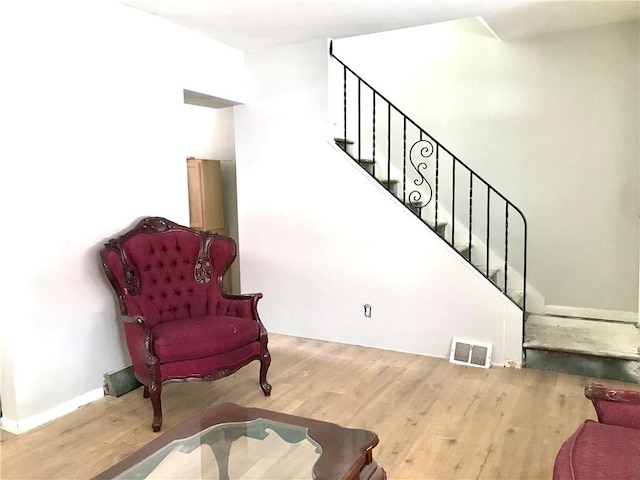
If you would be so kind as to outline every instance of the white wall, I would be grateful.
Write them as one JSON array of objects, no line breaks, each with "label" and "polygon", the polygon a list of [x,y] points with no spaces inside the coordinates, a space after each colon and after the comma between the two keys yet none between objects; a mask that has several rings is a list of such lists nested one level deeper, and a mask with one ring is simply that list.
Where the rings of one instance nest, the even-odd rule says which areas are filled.
[{"label": "white wall", "polygon": [[529,281],[539,290],[549,304],[637,312],[638,298],[638,198],[640,71],[638,23],[633,22],[542,36],[521,41],[500,42],[481,29],[474,19],[334,41],[334,53],[523,210],[529,223]]},{"label": "white wall", "polygon": [[[198,158],[220,160],[222,175],[225,225],[229,230],[229,235],[239,243],[238,232],[235,152],[234,115],[234,108],[230,107],[218,109],[185,104],[183,108],[183,121],[182,125],[184,133],[186,157],[191,156]],[[234,293],[240,293],[240,281],[239,256],[230,268],[231,273],[232,289]]]},{"label": "white wall", "polygon": [[[327,114],[327,46],[324,40],[247,53],[246,65],[255,82],[255,97],[247,105],[236,107],[237,172],[242,284],[244,292],[263,291],[259,312],[268,330],[272,332],[444,357],[448,354],[451,336],[458,335],[495,344],[494,362],[521,361],[521,312],[410,213],[327,141],[329,133]],[[372,304],[372,319],[363,317],[363,304]]]},{"label": "white wall", "polygon": [[116,302],[99,264],[98,251],[103,242],[144,215],[161,215],[182,223],[188,222],[187,181],[181,129],[184,87],[231,99],[241,99],[243,80],[243,53],[110,0],[62,0],[54,3],[45,1],[4,3],[0,8],[0,37],[3,71],[0,87],[0,127],[2,134],[0,149],[3,167],[0,187],[4,228],[2,238],[3,263],[2,368],[1,390],[3,410],[2,427],[17,431],[27,429],[100,395],[103,373],[125,366],[129,361],[116,313]]}]

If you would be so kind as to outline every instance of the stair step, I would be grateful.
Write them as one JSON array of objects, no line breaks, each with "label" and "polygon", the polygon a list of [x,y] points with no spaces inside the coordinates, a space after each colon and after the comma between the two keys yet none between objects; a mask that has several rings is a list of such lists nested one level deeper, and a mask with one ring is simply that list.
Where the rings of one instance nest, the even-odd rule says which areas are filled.
[{"label": "stair step", "polygon": [[473,249],[473,245],[470,246],[468,242],[464,242],[466,243],[456,243],[454,246],[454,247],[458,252],[463,253],[468,252],[472,247]]},{"label": "stair step", "polygon": [[418,216],[421,216],[421,210],[424,206],[424,202],[405,202],[405,206]]},{"label": "stair step", "polygon": [[429,227],[437,233],[440,237],[444,238],[445,236],[446,231],[446,227],[448,223],[446,219],[440,219],[439,217],[437,227],[436,229],[435,219],[430,219],[425,221]]},{"label": "stair step", "polygon": [[393,195],[397,197],[397,189],[398,185],[400,182],[400,180],[394,179],[382,179],[376,178],[378,181],[380,183]]},{"label": "stair step", "polygon": [[594,378],[627,382],[636,384],[640,383],[640,361],[636,361],[623,359],[557,351],[537,349],[527,349],[523,367],[557,372]]},{"label": "stair step", "polygon": [[[489,266],[489,269],[488,278],[494,280],[498,272],[500,271],[501,267],[502,266],[494,265],[493,266]],[[486,274],[487,270],[487,269],[486,265],[484,265],[474,264],[474,265],[481,273]]]},{"label": "stair step", "polygon": [[524,295],[523,291],[519,290],[514,290],[508,289],[507,292],[507,296],[513,300],[518,306],[522,307]]},{"label": "stair step", "polygon": [[538,315],[530,315],[525,322],[525,339],[523,347],[529,349],[536,349],[571,353],[636,361],[640,361],[640,330],[635,324],[626,324],[587,319]]},{"label": "stair step", "polygon": [[[438,218],[438,229],[445,227],[448,225],[448,220],[445,218]],[[430,227],[435,228],[436,226],[434,217],[429,219],[425,221]]]},{"label": "stair step", "polygon": [[366,170],[369,174],[373,176],[375,172],[375,161],[370,159],[359,159],[361,160],[357,161],[362,168]]},{"label": "stair step", "polygon": [[337,143],[348,144],[350,145],[354,144],[354,141],[347,138],[334,137],[334,142]]},{"label": "stair step", "polygon": [[460,243],[454,244],[454,249],[460,253],[467,261],[469,261],[471,256],[471,249],[473,245],[470,246],[468,242],[464,242],[466,243]]},{"label": "stair step", "polygon": [[591,319],[542,315],[529,315],[525,323],[525,367],[542,369],[590,377],[638,383],[640,379],[640,329],[633,324],[623,324]]}]

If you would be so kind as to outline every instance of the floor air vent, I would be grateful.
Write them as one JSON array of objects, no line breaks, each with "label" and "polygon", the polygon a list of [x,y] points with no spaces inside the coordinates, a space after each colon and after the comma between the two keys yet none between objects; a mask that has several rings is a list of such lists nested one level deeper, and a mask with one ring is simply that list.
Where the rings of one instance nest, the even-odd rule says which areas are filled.
[{"label": "floor air vent", "polygon": [[487,368],[491,367],[491,361],[492,345],[483,343],[469,341],[458,338],[453,338],[450,355],[450,362],[452,363]]}]

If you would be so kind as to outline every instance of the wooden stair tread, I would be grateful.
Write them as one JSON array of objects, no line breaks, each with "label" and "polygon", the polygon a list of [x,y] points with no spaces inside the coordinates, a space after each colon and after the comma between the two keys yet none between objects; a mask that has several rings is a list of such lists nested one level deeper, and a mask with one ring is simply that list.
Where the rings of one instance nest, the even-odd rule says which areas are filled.
[{"label": "wooden stair tread", "polygon": [[[491,266],[490,264],[489,269],[489,275],[488,273],[489,278],[493,277],[500,271],[501,267],[502,266],[495,265]],[[481,273],[486,274],[487,270],[487,269],[486,265],[482,265],[474,264],[474,267],[480,271]]]},{"label": "wooden stair tread", "polygon": [[525,341],[522,347],[527,348],[557,351],[623,359],[639,361],[640,330],[633,324],[624,324],[588,319],[539,315],[530,315],[525,323]]},{"label": "wooden stair tread", "polygon": [[335,137],[334,140],[336,143],[353,144],[354,144],[354,141],[346,138]]},{"label": "wooden stair tread", "polygon": [[507,295],[511,298],[519,302],[522,301],[522,300],[524,296],[524,292],[521,290],[516,290],[508,289],[507,291]]},{"label": "wooden stair tread", "polygon": [[[438,218],[438,222],[437,227],[440,228],[448,225],[448,220],[445,218]],[[435,220],[434,218],[431,218],[425,221],[430,227],[434,228],[436,227]]]},{"label": "wooden stair tread", "polygon": [[424,202],[409,202],[411,201],[403,203],[409,208],[421,208],[425,205]]},{"label": "wooden stair tread", "polygon": [[524,292],[520,290],[516,290],[508,289],[507,292],[507,296],[513,301],[520,307],[522,308],[524,297]]}]

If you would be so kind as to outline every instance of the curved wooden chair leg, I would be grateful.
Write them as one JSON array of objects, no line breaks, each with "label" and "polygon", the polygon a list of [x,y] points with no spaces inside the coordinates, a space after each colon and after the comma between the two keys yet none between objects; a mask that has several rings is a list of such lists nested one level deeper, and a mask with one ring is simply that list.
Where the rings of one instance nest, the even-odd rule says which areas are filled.
[{"label": "curved wooden chair leg", "polygon": [[270,396],[272,386],[268,383],[266,378],[268,369],[270,365],[271,361],[271,357],[268,351],[265,353],[263,353],[260,359],[260,384],[265,396]]},{"label": "curved wooden chair leg", "polygon": [[158,385],[151,385],[149,390],[153,411],[152,428],[154,432],[158,432],[162,425],[162,415],[161,396],[162,384]]},{"label": "curved wooden chair leg", "polygon": [[143,385],[143,398],[149,398],[149,389],[148,385]]}]

